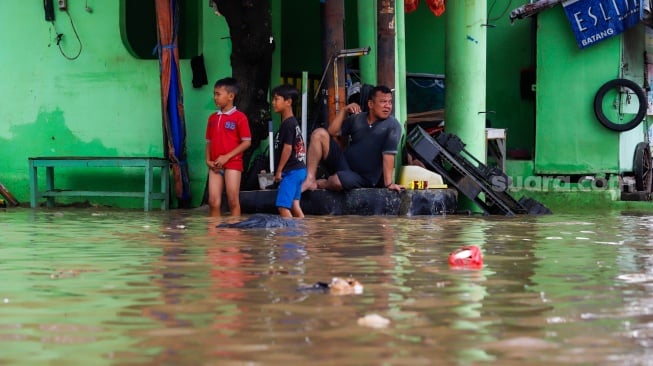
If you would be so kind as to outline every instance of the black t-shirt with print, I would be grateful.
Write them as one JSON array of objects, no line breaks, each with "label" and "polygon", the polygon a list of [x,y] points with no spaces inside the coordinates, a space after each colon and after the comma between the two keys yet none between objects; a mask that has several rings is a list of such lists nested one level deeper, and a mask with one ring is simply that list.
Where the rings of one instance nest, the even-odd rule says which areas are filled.
[{"label": "black t-shirt with print", "polygon": [[275,168],[278,166],[283,145],[287,144],[292,146],[292,152],[283,170],[285,172],[305,167],[306,155],[306,151],[304,142],[298,122],[296,118],[292,116],[283,121],[276,136],[274,144],[275,160]]}]

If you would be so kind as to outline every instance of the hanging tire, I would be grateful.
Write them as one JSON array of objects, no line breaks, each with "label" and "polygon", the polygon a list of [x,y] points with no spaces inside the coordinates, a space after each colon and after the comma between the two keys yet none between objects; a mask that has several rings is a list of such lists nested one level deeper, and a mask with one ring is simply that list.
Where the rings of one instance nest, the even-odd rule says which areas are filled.
[{"label": "hanging tire", "polygon": [[[594,99],[594,111],[597,118],[602,125],[611,130],[621,132],[631,130],[641,123],[641,121],[645,118],[648,106],[646,93],[643,88],[633,81],[626,79],[613,79],[602,85],[597,92]],[[608,92],[613,89],[617,89],[621,95],[621,88],[626,88],[632,90],[637,97],[639,104],[638,113],[629,121],[622,123],[614,122],[608,119],[603,110],[603,100]]]},{"label": "hanging tire", "polygon": [[633,165],[633,169],[635,177],[636,190],[639,191],[651,192],[653,177],[651,167],[652,169],[651,150],[649,144],[646,142],[641,142],[636,145]]}]

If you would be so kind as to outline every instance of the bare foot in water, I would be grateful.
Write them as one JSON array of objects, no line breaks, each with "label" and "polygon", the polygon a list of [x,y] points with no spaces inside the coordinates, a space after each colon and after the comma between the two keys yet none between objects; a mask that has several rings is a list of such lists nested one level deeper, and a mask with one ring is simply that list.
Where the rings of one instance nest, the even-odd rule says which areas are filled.
[{"label": "bare foot in water", "polygon": [[317,183],[314,178],[306,178],[302,184],[301,188],[301,192],[304,192],[308,190],[313,190],[317,189]]}]

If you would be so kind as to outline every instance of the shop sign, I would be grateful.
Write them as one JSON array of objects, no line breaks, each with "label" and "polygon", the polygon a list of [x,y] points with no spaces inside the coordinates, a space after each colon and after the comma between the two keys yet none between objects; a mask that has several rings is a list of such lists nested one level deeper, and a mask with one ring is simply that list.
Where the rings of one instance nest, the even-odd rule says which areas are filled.
[{"label": "shop sign", "polygon": [[621,33],[627,29],[639,23],[643,16],[643,4],[645,0],[570,0],[563,2],[563,6],[575,36],[578,45],[581,49],[595,44],[601,41]]}]

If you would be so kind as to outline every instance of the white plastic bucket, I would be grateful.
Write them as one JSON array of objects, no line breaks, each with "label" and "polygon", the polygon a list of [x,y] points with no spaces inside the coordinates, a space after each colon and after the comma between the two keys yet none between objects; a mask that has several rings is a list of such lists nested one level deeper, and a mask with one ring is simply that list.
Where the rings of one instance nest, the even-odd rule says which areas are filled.
[{"label": "white plastic bucket", "polygon": [[274,177],[273,173],[260,173],[259,172],[258,177],[259,186],[261,190],[265,190],[267,186],[272,185],[274,182]]}]

